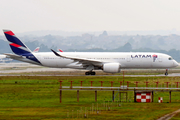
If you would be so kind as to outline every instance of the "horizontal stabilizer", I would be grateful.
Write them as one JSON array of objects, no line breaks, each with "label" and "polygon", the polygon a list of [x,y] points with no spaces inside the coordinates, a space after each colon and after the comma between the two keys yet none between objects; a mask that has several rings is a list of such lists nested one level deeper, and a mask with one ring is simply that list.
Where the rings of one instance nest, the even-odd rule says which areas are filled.
[{"label": "horizontal stabilizer", "polygon": [[23,57],[18,55],[6,53],[3,55],[5,55],[10,58],[23,58]]}]

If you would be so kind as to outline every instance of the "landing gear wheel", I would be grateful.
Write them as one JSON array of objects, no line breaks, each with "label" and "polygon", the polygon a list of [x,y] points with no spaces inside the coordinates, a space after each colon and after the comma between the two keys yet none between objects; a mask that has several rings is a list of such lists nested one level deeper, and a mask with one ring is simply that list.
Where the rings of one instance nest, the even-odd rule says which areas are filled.
[{"label": "landing gear wheel", "polygon": [[95,72],[91,72],[91,75],[95,75],[96,73]]},{"label": "landing gear wheel", "polygon": [[169,75],[168,74],[168,69],[166,69],[165,76]]},{"label": "landing gear wheel", "polygon": [[95,75],[97,73],[93,72],[85,72],[85,75]]},{"label": "landing gear wheel", "polygon": [[85,75],[90,75],[90,73],[89,72],[85,72]]},{"label": "landing gear wheel", "polygon": [[168,74],[166,71],[165,73],[166,77]]}]

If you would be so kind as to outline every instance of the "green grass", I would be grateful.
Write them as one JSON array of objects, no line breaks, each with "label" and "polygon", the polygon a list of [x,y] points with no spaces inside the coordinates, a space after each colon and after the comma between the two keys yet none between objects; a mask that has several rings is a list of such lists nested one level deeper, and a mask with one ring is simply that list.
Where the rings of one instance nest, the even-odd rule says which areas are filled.
[{"label": "green grass", "polygon": [[[128,102],[118,102],[118,93],[114,92],[116,96],[114,104],[112,101],[112,91],[98,91],[98,100],[97,104],[94,100],[94,91],[80,91],[80,100],[78,104],[77,99],[77,91],[62,91],[62,103],[59,103],[59,80],[63,81],[62,86],[70,86],[70,81],[74,81],[73,84],[75,86],[80,86],[80,81],[84,81],[82,86],[90,86],[90,81],[94,81],[92,86],[99,86],[102,84],[98,81],[104,81],[103,86],[111,86],[110,81],[114,81],[113,86],[119,86],[119,81],[123,80],[123,76],[4,76],[0,78],[0,119],[11,120],[27,119],[42,120],[52,119],[56,120],[63,119],[95,119],[93,120],[105,119],[109,120],[113,119],[117,120],[122,119],[122,120],[127,119],[131,120],[132,119],[142,120],[147,119],[147,120],[156,119],[170,112],[172,112],[180,108],[180,92],[172,92],[172,103],[168,103],[169,99],[169,92],[157,92],[153,94],[155,94],[154,103],[133,103],[133,92],[128,92]],[[139,86],[145,86],[145,81],[149,81],[151,84],[155,86],[154,82],[158,80],[162,84],[166,81],[170,81],[170,86],[171,84],[175,85],[174,82],[180,82],[180,78],[178,77],[125,77],[125,81],[131,81],[130,86],[135,86],[135,81],[140,81]],[[164,101],[162,104],[158,103],[158,97],[163,97]],[[88,118],[81,117],[86,113],[88,116]],[[173,118],[179,118],[179,115],[177,115]],[[98,107],[99,114],[96,113]],[[93,106],[93,111],[91,110]],[[125,98],[122,99],[125,101]],[[110,107],[110,110],[107,108]],[[124,97],[124,95],[121,96]]]},{"label": "green grass", "polygon": [[179,113],[175,115],[171,120],[179,120],[180,118],[180,113]]}]

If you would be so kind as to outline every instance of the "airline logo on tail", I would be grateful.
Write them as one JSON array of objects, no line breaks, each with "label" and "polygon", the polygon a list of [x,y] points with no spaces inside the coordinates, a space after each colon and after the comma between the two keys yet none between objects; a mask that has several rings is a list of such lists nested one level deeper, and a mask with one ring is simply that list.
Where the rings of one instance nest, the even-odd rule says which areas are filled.
[{"label": "airline logo on tail", "polygon": [[60,49],[59,50],[60,52],[64,52]]},{"label": "airline logo on tail", "polygon": [[31,53],[31,50],[18,39],[13,32],[8,30],[4,30],[4,33],[6,37],[9,42],[9,44],[12,50],[15,54],[21,55]]},{"label": "airline logo on tail", "polygon": [[12,31],[8,30],[3,30],[6,37],[9,42],[9,44],[11,48],[14,53],[21,56],[25,56],[26,58],[39,64],[41,64],[39,60],[34,56],[29,48],[18,39]]},{"label": "airline logo on tail", "polygon": [[40,47],[38,47],[32,52],[39,52]]}]

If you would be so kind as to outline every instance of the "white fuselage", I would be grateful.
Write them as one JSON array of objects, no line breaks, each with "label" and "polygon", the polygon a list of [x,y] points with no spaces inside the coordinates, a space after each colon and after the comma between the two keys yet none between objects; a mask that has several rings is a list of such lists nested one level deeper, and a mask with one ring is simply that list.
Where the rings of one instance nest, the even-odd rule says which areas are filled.
[{"label": "white fuselage", "polygon": [[[136,52],[60,52],[58,53],[64,56],[69,56],[73,57],[84,58],[89,59],[102,61],[102,65],[105,63],[119,63],[122,69],[137,68],[144,69],[148,68],[149,69],[163,69],[172,68],[178,66],[178,63],[174,60],[173,60],[171,56],[164,54],[160,53]],[[63,58],[55,55],[54,53],[50,52],[40,52],[38,53],[33,53],[33,54],[40,62],[42,66],[60,68],[68,68],[85,69],[82,65],[75,61],[71,59]],[[25,58],[23,59],[17,59],[26,62],[31,62]],[[97,66],[101,66],[99,63]],[[152,56],[157,55],[154,57]]]}]

